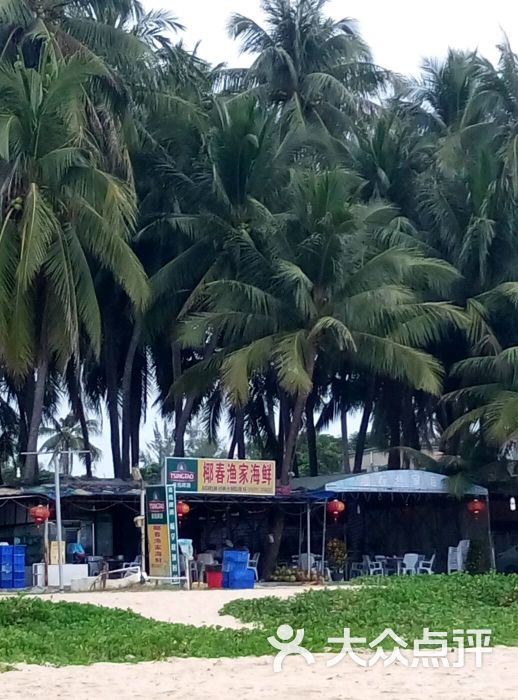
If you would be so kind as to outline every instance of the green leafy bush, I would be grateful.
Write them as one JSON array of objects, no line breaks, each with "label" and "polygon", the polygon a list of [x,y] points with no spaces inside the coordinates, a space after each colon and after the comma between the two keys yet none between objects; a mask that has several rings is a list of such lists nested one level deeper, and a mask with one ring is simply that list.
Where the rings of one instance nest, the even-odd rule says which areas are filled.
[{"label": "green leafy bush", "polygon": [[[328,637],[340,635],[344,627],[350,627],[353,635],[371,641],[386,628],[391,628],[410,644],[422,635],[424,627],[451,633],[455,629],[492,628],[492,643],[518,647],[518,576],[457,574],[427,576],[376,578],[365,579],[361,588],[344,586],[339,589],[315,589],[284,599],[273,597],[231,601],[221,611],[245,622],[257,623],[255,629],[233,630],[166,623],[144,618],[132,612],[76,603],[52,603],[43,599],[12,596],[0,599],[0,664],[23,662],[33,663],[74,664],[154,660],[170,657],[226,657],[255,656],[274,653],[266,639],[283,623],[305,630],[304,645],[312,651],[322,651],[328,647]],[[164,600],[179,593],[163,591]],[[211,595],[200,591],[200,606],[204,595]]]}]

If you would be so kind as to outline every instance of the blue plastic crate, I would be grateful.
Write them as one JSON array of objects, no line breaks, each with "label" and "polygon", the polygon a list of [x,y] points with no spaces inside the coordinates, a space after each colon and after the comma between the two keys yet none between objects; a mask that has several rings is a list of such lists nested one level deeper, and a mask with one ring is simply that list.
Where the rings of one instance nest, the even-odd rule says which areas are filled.
[{"label": "blue plastic crate", "polygon": [[12,580],[12,587],[17,589],[26,587],[25,575],[21,576],[14,576]]},{"label": "blue plastic crate", "polygon": [[12,589],[13,587],[13,583],[12,579],[6,580],[5,581],[0,579],[0,588],[3,589]]},{"label": "blue plastic crate", "polygon": [[227,578],[227,583],[226,587],[230,589],[254,589],[255,577],[254,572],[250,569],[245,569],[243,570],[238,570],[228,573]]},{"label": "blue plastic crate", "polygon": [[223,563],[222,568],[223,573],[227,573],[235,571],[241,571],[246,570],[248,562],[244,563],[241,563],[232,562],[228,563]]},{"label": "blue plastic crate", "polygon": [[13,554],[16,555],[23,555],[25,558],[26,546],[26,545],[13,545]]},{"label": "blue plastic crate", "polygon": [[13,558],[13,568],[16,570],[24,570],[25,566],[25,556],[24,554],[20,555],[15,554]]},{"label": "blue plastic crate", "polygon": [[234,564],[247,566],[249,555],[248,551],[241,550],[225,549],[223,553],[223,564]]},{"label": "blue plastic crate", "polygon": [[5,546],[0,546],[0,562],[3,561],[8,560],[12,560],[13,556],[13,546],[11,545],[3,545]]},{"label": "blue plastic crate", "polygon": [[249,558],[249,552],[241,550],[225,549],[223,552],[222,570],[224,574],[227,573],[238,570],[246,570]]}]

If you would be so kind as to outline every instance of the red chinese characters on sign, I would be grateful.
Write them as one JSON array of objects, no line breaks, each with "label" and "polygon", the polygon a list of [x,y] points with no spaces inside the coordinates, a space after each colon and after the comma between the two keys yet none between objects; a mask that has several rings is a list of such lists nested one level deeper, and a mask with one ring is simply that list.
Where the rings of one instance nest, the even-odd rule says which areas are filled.
[{"label": "red chinese characters on sign", "polygon": [[242,463],[239,467],[239,484],[247,484],[249,480],[249,470],[247,465]]},{"label": "red chinese characters on sign", "polygon": [[209,483],[213,482],[214,478],[214,466],[212,462],[203,462],[203,482]]},{"label": "red chinese characters on sign", "polygon": [[271,464],[264,464],[261,469],[262,471],[262,483],[270,483],[274,480],[274,476],[272,466]]},{"label": "red chinese characters on sign", "polygon": [[222,484],[225,482],[226,478],[226,474],[225,467],[224,463],[220,462],[217,462],[215,468],[215,480],[217,484]]},{"label": "red chinese characters on sign", "polygon": [[164,575],[162,567],[166,568],[168,565],[166,545],[167,535],[166,526],[162,525],[151,525],[148,530],[148,535],[150,542],[150,562],[154,575]]},{"label": "red chinese characters on sign", "polygon": [[261,484],[261,470],[260,465],[253,463],[251,469],[251,483],[259,485]]},{"label": "red chinese characters on sign", "polygon": [[272,495],[275,491],[275,466],[273,462],[245,460],[238,461],[225,459],[217,461],[200,459],[198,466],[198,473],[200,477],[199,492],[216,493],[263,495]]},{"label": "red chinese characters on sign", "polygon": [[237,483],[237,465],[233,462],[232,462],[228,465],[227,474],[227,481],[226,483],[230,485],[236,485]]}]

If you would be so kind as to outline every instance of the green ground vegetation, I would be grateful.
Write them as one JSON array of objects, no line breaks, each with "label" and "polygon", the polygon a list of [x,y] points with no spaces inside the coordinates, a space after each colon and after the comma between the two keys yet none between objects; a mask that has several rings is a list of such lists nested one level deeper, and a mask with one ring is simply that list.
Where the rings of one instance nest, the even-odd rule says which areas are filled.
[{"label": "green ground vegetation", "polygon": [[[421,637],[424,627],[452,634],[454,629],[492,629],[492,644],[518,646],[518,577],[493,574],[482,576],[461,575],[399,578],[369,581],[359,588],[344,586],[337,589],[321,589],[304,592],[289,599],[272,597],[250,600],[236,600],[225,605],[221,612],[258,625],[253,629],[235,630],[166,623],[144,618],[132,612],[76,603],[51,603],[43,599],[24,596],[8,597],[0,600],[0,665],[21,662],[62,665],[101,662],[134,662],[172,657],[228,657],[255,656],[274,653],[266,638],[283,622],[305,630],[304,645],[314,653],[329,650],[328,637],[339,637],[344,627],[350,627],[352,635],[371,641],[386,628],[391,628],[409,644]],[[200,592],[200,604],[208,593]]]}]

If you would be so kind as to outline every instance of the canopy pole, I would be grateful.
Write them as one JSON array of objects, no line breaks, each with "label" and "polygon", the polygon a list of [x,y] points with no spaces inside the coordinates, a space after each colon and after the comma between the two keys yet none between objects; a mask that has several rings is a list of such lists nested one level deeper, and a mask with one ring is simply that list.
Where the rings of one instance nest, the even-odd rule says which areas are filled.
[{"label": "canopy pole", "polygon": [[308,500],[306,509],[307,525],[307,573],[310,574],[311,570],[311,521],[310,504]]},{"label": "canopy pole", "polygon": [[300,563],[302,551],[302,520],[303,514],[302,507],[299,513],[299,519],[298,548],[298,552],[297,567],[300,567]]},{"label": "canopy pole", "polygon": [[492,571],[496,570],[496,566],[495,555],[492,532],[491,525],[490,510],[489,497],[489,493],[486,497],[487,508],[486,511],[487,518],[488,536],[488,541],[490,561]]},{"label": "canopy pole", "polygon": [[325,567],[324,563],[325,561],[325,549],[326,527],[327,503],[325,500],[323,503],[323,516],[322,539],[322,548],[321,569],[322,579],[325,580]]}]

